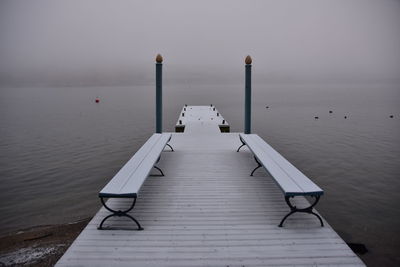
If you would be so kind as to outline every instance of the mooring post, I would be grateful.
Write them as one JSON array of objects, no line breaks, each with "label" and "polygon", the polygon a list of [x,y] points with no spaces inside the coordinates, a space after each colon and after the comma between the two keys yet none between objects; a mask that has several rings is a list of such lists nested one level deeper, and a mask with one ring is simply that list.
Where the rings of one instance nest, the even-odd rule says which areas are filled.
[{"label": "mooring post", "polygon": [[163,59],[161,55],[159,53],[156,57],[156,133],[162,133],[162,63]]},{"label": "mooring post", "polygon": [[251,132],[251,74],[252,60],[250,56],[245,57],[245,64],[246,62],[245,69],[245,113],[244,132],[246,134],[250,134]]}]

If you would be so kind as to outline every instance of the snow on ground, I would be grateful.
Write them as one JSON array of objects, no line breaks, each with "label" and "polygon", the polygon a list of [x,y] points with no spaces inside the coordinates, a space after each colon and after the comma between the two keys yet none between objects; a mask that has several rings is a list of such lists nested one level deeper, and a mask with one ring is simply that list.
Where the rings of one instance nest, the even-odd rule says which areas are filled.
[{"label": "snow on ground", "polygon": [[18,250],[3,254],[0,254],[0,266],[9,266],[17,264],[22,264],[33,263],[51,254],[55,254],[61,246],[65,245],[57,245],[50,247],[34,247],[22,248]]}]

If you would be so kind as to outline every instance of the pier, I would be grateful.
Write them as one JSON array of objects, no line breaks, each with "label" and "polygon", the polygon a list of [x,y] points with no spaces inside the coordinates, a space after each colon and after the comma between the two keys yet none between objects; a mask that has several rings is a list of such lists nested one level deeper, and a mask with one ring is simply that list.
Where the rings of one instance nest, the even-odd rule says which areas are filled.
[{"label": "pier", "polygon": [[[252,176],[248,176],[255,166],[252,153],[244,146],[239,153],[235,151],[241,144],[238,133],[224,133],[220,125],[230,127],[220,114],[216,115],[215,106],[185,106],[180,115],[170,143],[175,151],[163,151],[159,164],[166,176],[161,176],[156,172],[148,177],[143,186],[132,214],[141,222],[144,231],[136,231],[135,224],[123,217],[114,217],[108,222],[122,230],[98,230],[97,228],[102,219],[110,213],[102,207],[56,265],[58,266],[220,266],[321,265],[364,266],[363,262],[358,258],[324,219],[324,227],[312,216],[301,213],[295,214],[286,221],[284,227],[278,227],[280,220],[289,210],[278,187],[264,169],[259,170]],[[106,204],[117,209],[123,205],[129,206],[130,200],[114,198],[109,200]],[[304,197],[295,197],[294,204],[300,206],[310,205]]]}]

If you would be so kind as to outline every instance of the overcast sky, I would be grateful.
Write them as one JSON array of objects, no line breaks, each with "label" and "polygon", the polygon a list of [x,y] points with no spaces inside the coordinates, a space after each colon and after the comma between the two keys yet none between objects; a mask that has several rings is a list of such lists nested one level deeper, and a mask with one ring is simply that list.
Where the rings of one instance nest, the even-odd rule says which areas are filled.
[{"label": "overcast sky", "polygon": [[0,0],[0,85],[49,83],[103,83],[107,80],[123,84],[149,80],[154,76],[154,58],[158,52],[164,56],[164,69],[169,68],[171,77],[190,77],[202,72],[205,76],[241,77],[245,55],[250,54],[253,58],[255,73],[267,81],[304,80],[356,80],[399,81],[400,73],[400,0],[297,0],[257,1],[177,0],[145,1],[53,0],[41,1]]}]

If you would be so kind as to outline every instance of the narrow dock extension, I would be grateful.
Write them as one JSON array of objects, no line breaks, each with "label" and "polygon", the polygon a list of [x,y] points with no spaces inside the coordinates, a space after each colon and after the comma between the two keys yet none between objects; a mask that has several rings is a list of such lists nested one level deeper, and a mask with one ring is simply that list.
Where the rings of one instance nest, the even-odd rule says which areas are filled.
[{"label": "narrow dock extension", "polygon": [[[219,112],[214,105],[210,104],[212,105],[206,106],[192,106],[184,105],[181,112],[175,127],[175,132],[187,132],[187,125],[192,126],[204,124],[208,124],[212,127],[201,127],[200,131],[206,128],[208,129],[205,131],[210,131],[210,128],[214,128],[210,125],[215,125],[219,130],[221,132],[230,132],[230,127],[228,123]],[[197,130],[200,127],[196,127]]]}]

